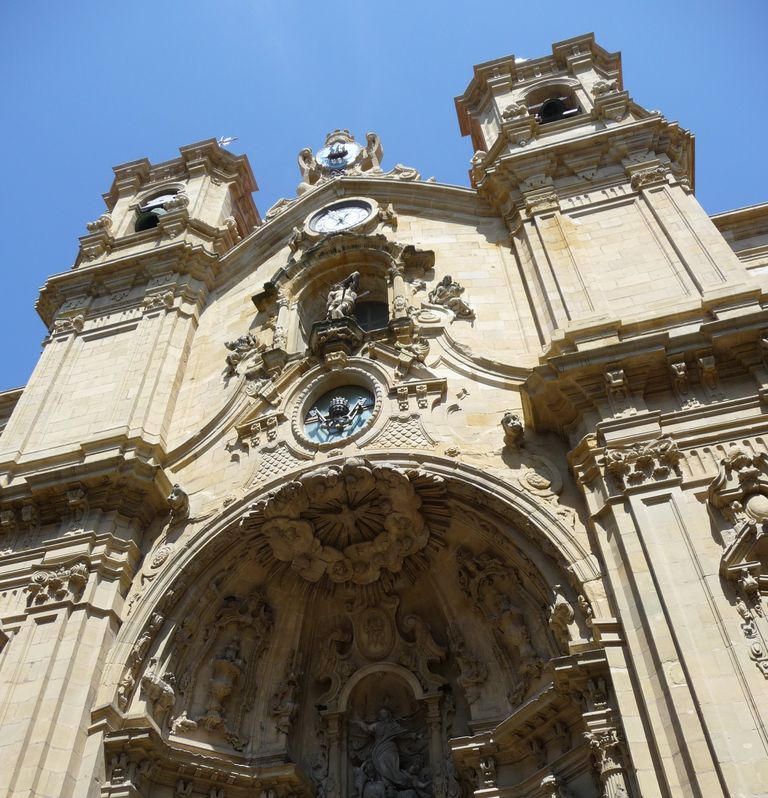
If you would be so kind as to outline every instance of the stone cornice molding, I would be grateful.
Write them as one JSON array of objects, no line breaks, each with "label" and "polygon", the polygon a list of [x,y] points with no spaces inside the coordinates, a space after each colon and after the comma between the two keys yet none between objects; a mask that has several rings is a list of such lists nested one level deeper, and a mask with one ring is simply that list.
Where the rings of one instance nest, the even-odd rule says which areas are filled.
[{"label": "stone cornice molding", "polygon": [[[593,169],[610,165],[621,167],[627,153],[638,152],[649,152],[649,159],[663,155],[670,168],[670,178],[685,178],[691,189],[694,185],[693,164],[693,138],[690,132],[658,115],[653,115],[646,118],[613,127],[599,129],[595,124],[584,130],[583,134],[549,142],[540,139],[536,147],[519,146],[519,142],[509,136],[511,123],[502,126],[500,135],[483,160],[483,177],[475,176],[479,194],[495,206],[505,208],[505,213],[509,214],[508,205],[520,206],[522,202],[519,186],[528,176],[544,173],[557,181],[564,177],[562,186],[556,185],[563,199],[583,193],[584,183],[572,180],[572,170],[567,166],[576,147],[581,158],[586,148],[599,155]],[[585,126],[583,118],[578,116],[559,124],[575,129]],[[589,183],[591,188],[600,187],[601,181],[595,179]],[[615,183],[615,176],[611,174],[605,179]],[[509,152],[510,143],[515,146]]]},{"label": "stone cornice molding", "polygon": [[[762,341],[768,320],[761,290],[735,286],[730,298],[725,295],[702,299],[679,312],[685,312],[684,327],[680,314],[661,313],[651,322],[607,320],[577,326],[554,335],[548,352],[542,355],[540,364],[531,369],[522,389],[533,427],[537,429],[572,430],[579,432],[578,424],[585,423],[591,428],[600,421],[645,411],[645,393],[666,390],[681,403],[676,413],[708,415],[709,411],[700,409],[717,403],[723,413],[731,402],[743,403],[743,397],[728,397],[719,381],[718,369],[727,365],[727,377],[743,376],[757,381],[755,393],[761,395],[766,379]],[[619,411],[612,401],[606,375],[613,370],[621,370],[625,383],[624,410]],[[683,364],[685,396],[679,395],[677,381],[680,376],[670,366],[674,363]]]},{"label": "stone cornice molding", "polygon": [[91,509],[117,510],[128,516],[136,516],[144,523],[149,523],[156,515],[168,511],[167,496],[173,483],[159,463],[164,460],[164,452],[160,445],[147,443],[125,434],[83,444],[52,457],[50,453],[38,456],[28,454],[21,459],[7,452],[6,459],[0,463],[0,506],[7,508],[20,506],[23,502],[33,500],[43,522],[56,521],[68,513],[67,491],[76,487],[86,491],[88,504]]},{"label": "stone cornice molding", "polygon": [[107,768],[108,794],[139,795],[135,792],[122,793],[129,788],[136,790],[148,779],[175,785],[180,783],[194,785],[207,795],[218,796],[233,794],[237,796],[251,795],[258,792],[278,798],[312,795],[314,790],[310,777],[295,763],[275,763],[274,754],[267,753],[253,757],[235,754],[225,755],[208,750],[203,751],[175,745],[165,739],[152,719],[144,717],[125,726],[119,716],[105,707],[94,711],[92,731],[98,729],[107,733],[104,745]]},{"label": "stone cornice molding", "polygon": [[[204,295],[214,287],[220,267],[220,260],[200,246],[194,246],[186,242],[174,242],[150,252],[136,253],[101,264],[83,267],[54,275],[48,278],[36,303],[36,308],[44,323],[50,328],[58,312],[68,310],[69,304],[81,307],[88,307],[95,297],[106,295],[126,296],[136,284],[137,278],[147,285],[154,279],[166,277],[169,284],[174,283],[181,277],[187,277],[199,282]],[[103,308],[104,313],[112,312],[114,307]],[[123,299],[115,298],[114,303],[119,304]]]},{"label": "stone cornice molding", "polygon": [[244,155],[236,155],[218,145],[215,139],[209,139],[179,147],[180,157],[155,164],[144,158],[114,167],[115,179],[111,188],[103,197],[110,212],[121,193],[133,193],[153,183],[162,184],[171,180],[184,180],[188,178],[190,171],[203,167],[227,180],[238,180],[248,195],[258,189],[248,158]]}]

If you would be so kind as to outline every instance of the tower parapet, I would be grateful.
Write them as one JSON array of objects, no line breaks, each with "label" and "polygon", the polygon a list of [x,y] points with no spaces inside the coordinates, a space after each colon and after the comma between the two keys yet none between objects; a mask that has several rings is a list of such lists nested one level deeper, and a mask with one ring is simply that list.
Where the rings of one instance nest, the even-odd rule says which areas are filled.
[{"label": "tower parapet", "polygon": [[251,195],[257,188],[247,157],[234,155],[222,148],[213,138],[180,148],[180,157],[154,165],[145,158],[114,167],[115,178],[111,188],[104,196],[108,211],[87,225],[89,233],[81,238],[76,267],[98,263],[143,251],[173,239],[200,245],[210,253],[221,255],[250,233],[261,221]]}]

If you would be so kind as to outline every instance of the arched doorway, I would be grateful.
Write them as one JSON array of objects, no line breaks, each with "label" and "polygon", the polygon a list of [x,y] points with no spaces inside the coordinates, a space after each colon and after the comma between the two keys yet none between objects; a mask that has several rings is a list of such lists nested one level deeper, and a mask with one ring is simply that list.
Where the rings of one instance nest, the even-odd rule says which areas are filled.
[{"label": "arched doorway", "polygon": [[261,788],[277,797],[317,794],[330,798],[444,798],[483,790],[555,796],[566,787],[574,797],[629,794],[630,785],[606,659],[591,633],[591,599],[599,593],[599,568],[549,503],[480,472],[426,456],[420,461],[376,457],[339,459],[309,467],[231,508],[170,558],[115,650],[125,652],[115,690],[113,729],[106,736],[108,796],[124,782],[133,761],[140,796],[164,796],[172,785],[196,791],[226,780],[228,798]]}]

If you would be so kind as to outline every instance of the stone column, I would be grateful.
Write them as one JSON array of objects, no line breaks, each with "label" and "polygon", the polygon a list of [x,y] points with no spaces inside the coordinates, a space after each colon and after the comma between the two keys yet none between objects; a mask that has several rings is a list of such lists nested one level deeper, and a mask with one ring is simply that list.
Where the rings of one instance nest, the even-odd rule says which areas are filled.
[{"label": "stone column", "polygon": [[[628,730],[629,751],[634,757],[632,742],[638,748],[637,777],[641,794],[653,794],[661,788],[675,795],[726,796],[723,751],[715,748],[711,731],[729,712],[738,713],[745,709],[732,693],[731,699],[711,690],[712,679],[723,679],[729,668],[727,652],[711,642],[720,639],[721,618],[713,603],[706,573],[711,570],[697,548],[705,545],[705,534],[692,532],[701,528],[707,517],[695,519],[681,488],[682,474],[679,463],[683,455],[672,438],[661,437],[648,441],[647,431],[639,437],[647,442],[630,444],[631,437],[593,454],[591,470],[575,467],[592,516],[592,521],[619,619],[625,635],[627,660],[635,687],[635,698],[627,704],[627,691],[616,692],[622,717],[640,713]],[[615,735],[598,726],[589,740],[599,757],[600,773],[612,798],[628,788],[618,776]],[[641,733],[640,722],[650,733]]]},{"label": "stone column", "polygon": [[101,679],[103,668],[117,631],[124,584],[132,575],[138,553],[133,543],[93,530],[47,543],[46,553],[29,562],[26,586],[20,591],[21,607],[3,606],[3,626],[15,631],[0,660],[0,715],[4,730],[0,744],[0,794],[15,797],[33,795],[54,798],[72,798],[81,794],[78,784],[87,745],[93,697]]}]

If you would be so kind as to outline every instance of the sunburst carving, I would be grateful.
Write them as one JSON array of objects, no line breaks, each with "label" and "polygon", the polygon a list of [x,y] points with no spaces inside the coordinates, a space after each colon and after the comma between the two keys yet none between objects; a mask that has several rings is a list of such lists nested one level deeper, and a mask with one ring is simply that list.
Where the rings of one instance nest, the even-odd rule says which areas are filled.
[{"label": "sunburst carving", "polygon": [[268,544],[268,550],[274,560],[287,564],[307,582],[316,583],[326,580],[332,584],[370,585],[380,580],[383,574],[398,574],[409,560],[411,568],[424,565],[428,546],[439,544],[435,521],[441,514],[438,498],[445,494],[443,479],[417,470],[404,470],[388,464],[374,465],[362,458],[350,458],[342,465],[329,465],[310,471],[272,493],[252,508],[248,523],[258,524],[259,542]]}]

